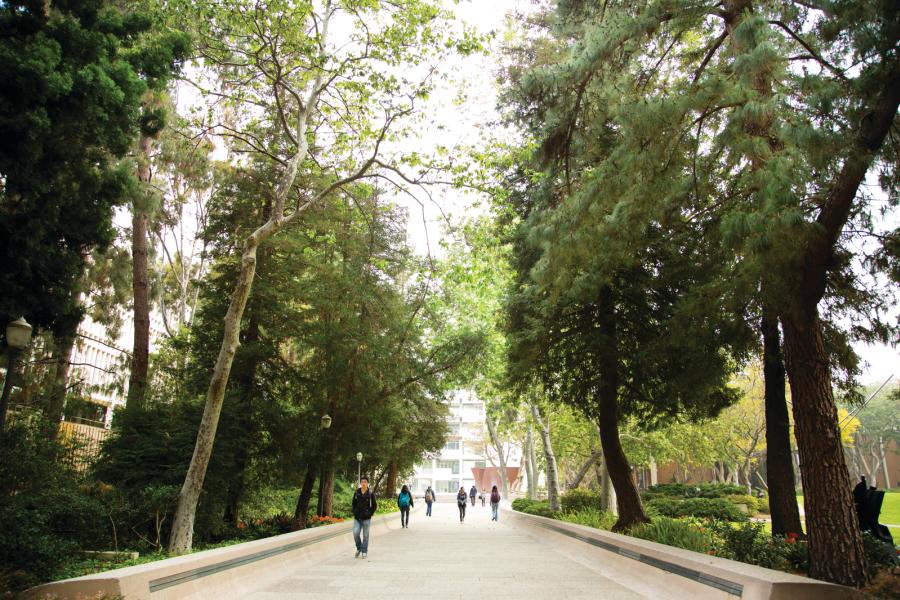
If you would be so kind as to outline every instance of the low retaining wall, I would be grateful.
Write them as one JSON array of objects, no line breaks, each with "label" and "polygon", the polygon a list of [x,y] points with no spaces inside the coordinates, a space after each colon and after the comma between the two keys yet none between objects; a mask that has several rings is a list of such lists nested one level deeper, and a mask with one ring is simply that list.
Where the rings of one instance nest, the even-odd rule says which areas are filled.
[{"label": "low retaining wall", "polygon": [[[72,600],[104,594],[113,598],[121,597],[127,600],[198,600],[222,596],[239,598],[243,589],[259,588],[260,581],[272,575],[298,569],[298,562],[344,549],[348,554],[353,552],[352,527],[353,523],[352,518],[344,523],[322,526],[263,539],[161,560],[149,563],[46,584],[28,590],[22,595],[25,600]],[[399,512],[374,517],[369,531],[372,537],[400,528]]]},{"label": "low retaining wall", "polygon": [[861,600],[864,596],[857,590],[779,571],[686,550],[628,536],[557,520],[519,512],[508,508],[502,517],[507,524],[544,536],[548,532],[562,542],[577,545],[589,544],[595,548],[632,561],[629,569],[637,576],[652,577],[656,568],[707,586],[711,592],[717,591],[720,596],[750,600]]}]

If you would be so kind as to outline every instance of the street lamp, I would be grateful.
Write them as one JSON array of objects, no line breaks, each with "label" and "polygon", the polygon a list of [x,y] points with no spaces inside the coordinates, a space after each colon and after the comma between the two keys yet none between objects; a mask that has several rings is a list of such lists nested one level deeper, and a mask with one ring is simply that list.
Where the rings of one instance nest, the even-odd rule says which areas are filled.
[{"label": "street lamp", "polygon": [[9,396],[12,388],[12,378],[15,368],[15,361],[20,351],[27,347],[30,342],[32,330],[32,326],[25,321],[23,316],[9,323],[6,328],[6,337],[9,355],[6,375],[2,395],[0,398],[0,429],[4,428],[5,424]]},{"label": "street lamp", "polygon": [[357,452],[356,456],[358,463],[358,486],[361,485],[361,463],[363,456],[362,452]]},{"label": "street lamp", "polygon": [[321,417],[320,425],[320,429],[325,430],[329,429],[332,423],[332,419],[327,413]]}]

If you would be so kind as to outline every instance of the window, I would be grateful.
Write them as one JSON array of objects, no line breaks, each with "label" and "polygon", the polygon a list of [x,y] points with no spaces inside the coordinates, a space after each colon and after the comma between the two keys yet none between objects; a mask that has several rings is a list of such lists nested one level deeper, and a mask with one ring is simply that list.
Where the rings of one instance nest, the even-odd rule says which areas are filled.
[{"label": "window", "polygon": [[456,493],[459,488],[459,484],[458,480],[440,480],[435,482],[434,488],[436,492],[441,493]]},{"label": "window", "polygon": [[444,447],[444,450],[459,450],[460,448],[460,443],[457,441],[447,441]]},{"label": "window", "polygon": [[460,423],[448,423],[448,435],[453,436],[458,436],[460,432]]},{"label": "window", "polygon": [[485,468],[487,463],[483,460],[477,460],[479,461],[475,461],[474,466],[476,468]]},{"label": "window", "polygon": [[450,469],[452,474],[458,475],[460,470],[458,461],[440,460],[438,463],[438,469]]}]

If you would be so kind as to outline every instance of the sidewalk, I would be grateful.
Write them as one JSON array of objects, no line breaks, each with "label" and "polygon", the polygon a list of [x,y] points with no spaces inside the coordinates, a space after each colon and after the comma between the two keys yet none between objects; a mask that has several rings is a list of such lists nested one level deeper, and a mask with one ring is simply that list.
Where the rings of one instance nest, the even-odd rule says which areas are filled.
[{"label": "sidewalk", "polygon": [[[586,544],[583,556],[573,556],[520,530],[504,526],[502,509],[499,523],[490,522],[490,507],[469,506],[466,522],[460,525],[455,504],[436,503],[431,518],[425,516],[424,506],[412,514],[409,527],[371,538],[368,559],[355,559],[353,540],[348,534],[345,552],[320,557],[297,565],[297,571],[260,584],[255,592],[246,596],[249,600],[359,598],[429,598],[435,600],[488,597],[494,599],[507,598],[521,600],[553,598],[623,600],[684,598],[684,590],[669,588],[666,583],[672,576],[647,566],[649,577],[636,577],[613,571]],[[716,590],[706,588],[710,593],[693,597],[727,597]]]}]

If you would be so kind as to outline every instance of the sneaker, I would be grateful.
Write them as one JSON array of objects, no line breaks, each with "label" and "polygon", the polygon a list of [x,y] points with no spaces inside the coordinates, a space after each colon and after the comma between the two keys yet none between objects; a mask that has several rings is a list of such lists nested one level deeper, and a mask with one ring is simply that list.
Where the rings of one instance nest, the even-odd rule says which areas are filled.
[{"label": "sneaker", "polygon": [[355,554],[355,558],[359,558],[361,554],[361,551],[359,550],[357,550]]},{"label": "sneaker", "polygon": [[363,559],[366,559],[367,557],[367,553],[363,552],[361,556],[362,556]]}]

